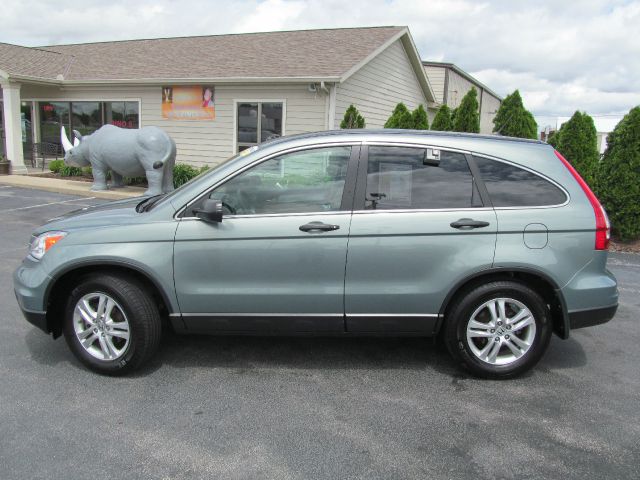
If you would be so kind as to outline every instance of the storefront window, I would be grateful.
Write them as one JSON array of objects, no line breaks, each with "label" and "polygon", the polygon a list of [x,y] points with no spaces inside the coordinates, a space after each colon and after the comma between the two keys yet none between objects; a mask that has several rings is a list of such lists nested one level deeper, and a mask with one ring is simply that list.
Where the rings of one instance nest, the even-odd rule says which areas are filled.
[{"label": "storefront window", "polygon": [[72,129],[77,130],[82,136],[90,134],[102,126],[102,114],[100,102],[74,102],[71,104],[72,116]]},{"label": "storefront window", "polygon": [[84,135],[91,134],[105,124],[111,124],[123,128],[139,128],[139,102],[97,102],[93,102],[39,102],[40,120],[40,137],[42,142],[61,144],[60,131],[63,125],[67,131],[70,138],[74,129]]},{"label": "storefront window", "polygon": [[40,118],[40,137],[42,142],[46,142],[60,144],[60,133],[62,125],[69,130],[70,124],[70,104],[67,102],[39,102]]},{"label": "storefront window", "polygon": [[139,128],[139,106],[138,102],[104,102],[104,106],[105,124],[109,124],[124,128]]}]

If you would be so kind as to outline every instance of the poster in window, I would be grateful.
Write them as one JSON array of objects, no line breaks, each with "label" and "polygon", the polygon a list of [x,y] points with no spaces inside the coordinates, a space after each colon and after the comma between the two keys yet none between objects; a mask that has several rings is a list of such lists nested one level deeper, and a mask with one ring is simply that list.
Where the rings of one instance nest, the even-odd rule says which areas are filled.
[{"label": "poster in window", "polygon": [[162,118],[170,120],[187,120],[206,121],[215,119],[215,90],[214,86],[190,85],[192,86],[162,86]]}]

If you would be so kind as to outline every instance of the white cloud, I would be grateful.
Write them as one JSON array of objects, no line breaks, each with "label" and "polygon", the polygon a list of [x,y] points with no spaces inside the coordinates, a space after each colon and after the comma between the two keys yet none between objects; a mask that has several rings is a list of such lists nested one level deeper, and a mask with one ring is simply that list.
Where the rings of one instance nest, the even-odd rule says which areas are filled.
[{"label": "white cloud", "polygon": [[202,0],[140,0],[86,1],[3,0],[3,27],[0,33],[0,41],[31,46],[73,42],[297,29],[381,25],[408,25],[423,59],[452,62],[477,76],[492,89],[503,95],[519,87],[529,108],[539,115],[569,114],[578,109],[594,114],[624,111],[640,103],[640,2],[619,0],[583,0],[579,2],[559,2],[551,0],[539,0],[535,2],[448,0],[265,0],[210,1]]}]

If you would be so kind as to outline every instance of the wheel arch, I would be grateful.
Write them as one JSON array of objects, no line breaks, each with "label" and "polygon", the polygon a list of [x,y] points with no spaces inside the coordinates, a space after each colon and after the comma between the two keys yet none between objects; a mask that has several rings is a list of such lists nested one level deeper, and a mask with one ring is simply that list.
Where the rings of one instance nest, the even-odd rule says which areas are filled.
[{"label": "wheel arch", "polygon": [[62,321],[67,298],[71,290],[76,284],[77,279],[87,274],[106,273],[119,274],[135,278],[141,284],[150,290],[152,296],[156,299],[161,315],[168,318],[174,312],[167,293],[150,273],[140,266],[127,262],[111,260],[92,261],[75,264],[55,273],[45,292],[44,303],[46,310],[46,318],[47,328],[56,339],[62,332]]},{"label": "wheel arch", "polygon": [[498,267],[477,272],[458,281],[446,296],[439,310],[439,319],[436,328],[436,333],[440,332],[445,321],[449,307],[453,304],[453,300],[479,285],[496,280],[514,280],[526,284],[538,292],[545,300],[550,308],[553,324],[553,330],[560,338],[565,339],[569,338],[570,326],[565,300],[560,288],[552,278],[543,272],[532,268],[522,267]]}]

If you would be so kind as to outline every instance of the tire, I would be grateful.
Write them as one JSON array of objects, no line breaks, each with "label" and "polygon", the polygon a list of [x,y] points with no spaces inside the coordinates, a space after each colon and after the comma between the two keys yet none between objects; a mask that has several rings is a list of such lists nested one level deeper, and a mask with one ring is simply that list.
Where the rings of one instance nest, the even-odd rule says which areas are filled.
[{"label": "tire", "polygon": [[552,326],[550,313],[544,300],[537,292],[524,284],[512,281],[495,281],[471,289],[465,292],[456,299],[449,310],[444,327],[444,335],[445,343],[450,354],[473,374],[482,378],[497,379],[505,379],[515,377],[531,369],[541,358],[548,347],[552,331]]},{"label": "tire", "polygon": [[152,357],[159,347],[161,335],[161,320],[158,309],[152,297],[141,284],[131,277],[112,274],[94,274],[80,278],[75,287],[71,292],[65,310],[63,322],[63,330],[66,342],[73,353],[86,367],[100,374],[113,375],[122,375],[139,367]]}]

